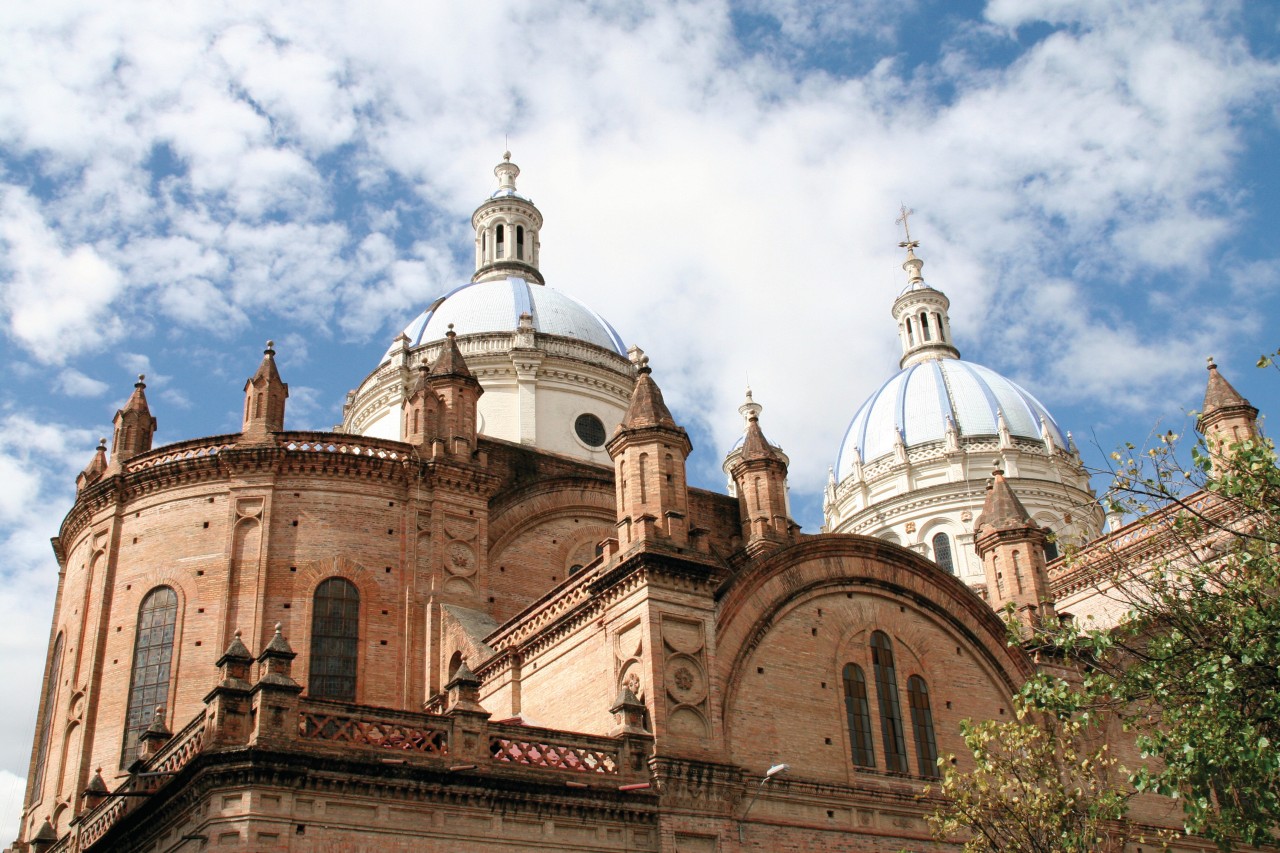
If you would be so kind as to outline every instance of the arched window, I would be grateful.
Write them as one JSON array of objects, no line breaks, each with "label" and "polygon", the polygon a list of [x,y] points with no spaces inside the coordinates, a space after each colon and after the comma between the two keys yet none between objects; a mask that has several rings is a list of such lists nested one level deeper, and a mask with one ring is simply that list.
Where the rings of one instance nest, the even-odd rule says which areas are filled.
[{"label": "arched window", "polygon": [[883,632],[877,631],[871,635],[871,646],[881,721],[882,737],[888,770],[904,773],[908,771],[903,728],[891,642]]},{"label": "arched window", "polygon": [[921,332],[922,340],[926,342],[932,340],[927,314],[922,312],[919,319],[920,319]]},{"label": "arched window", "polygon": [[846,712],[851,744],[852,759],[856,765],[874,768],[875,764],[866,683],[861,667],[851,663],[844,666],[843,678]]},{"label": "arched window", "polygon": [[639,499],[641,504],[647,503],[647,471],[648,453],[641,453],[639,456],[638,475],[639,485]]},{"label": "arched window", "polygon": [[343,578],[333,577],[322,582],[317,588],[314,598],[308,690],[312,697],[354,701],[356,696],[356,679],[358,652],[359,593],[352,583]]},{"label": "arched window", "polygon": [[140,605],[136,630],[130,689],[120,766],[127,767],[136,757],[136,748],[140,734],[148,728],[154,718],[156,709],[167,705],[170,679],[170,667],[174,642],[178,601],[175,591],[169,587],[158,587],[147,594]]},{"label": "arched window", "polygon": [[516,257],[519,261],[524,259],[524,229],[522,225],[516,225]]},{"label": "arched window", "polygon": [[908,693],[920,776],[937,777],[939,773],[937,765],[937,752],[930,704],[925,680],[916,674],[908,679]]},{"label": "arched window", "polygon": [[500,223],[496,229],[496,258],[504,258],[504,226]]},{"label": "arched window", "polygon": [[946,533],[941,532],[932,537],[932,543],[935,563],[943,570],[951,574],[955,574],[955,569],[953,561],[950,540]]},{"label": "arched window", "polygon": [[914,345],[915,341],[912,321],[909,317],[906,321],[906,328],[909,345]]},{"label": "arched window", "polygon": [[63,648],[63,635],[61,631],[56,638],[52,653],[43,709],[38,730],[37,752],[34,770],[32,792],[33,801],[39,798],[42,786],[51,735],[52,723],[58,691]]},{"label": "arched window", "polygon": [[1052,539],[1047,540],[1044,547],[1044,554],[1046,562],[1054,560],[1058,558],[1060,554],[1056,540]]}]

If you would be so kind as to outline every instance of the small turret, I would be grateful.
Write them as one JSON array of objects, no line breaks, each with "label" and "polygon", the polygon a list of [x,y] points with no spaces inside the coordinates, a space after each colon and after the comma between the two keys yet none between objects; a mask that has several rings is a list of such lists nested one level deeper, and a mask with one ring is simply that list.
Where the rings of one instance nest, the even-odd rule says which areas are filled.
[{"label": "small turret", "polygon": [[478,426],[478,399],[485,392],[467,366],[457,344],[456,334],[451,323],[441,351],[431,366],[427,380],[430,391],[439,399],[439,413],[437,417],[436,437],[443,440],[447,453],[468,457],[476,445]]},{"label": "small turret", "polygon": [[1052,617],[1054,611],[1046,568],[1045,546],[1048,540],[1046,531],[1034,523],[1026,509],[1011,489],[1001,469],[996,468],[990,481],[982,511],[975,521],[975,548],[985,570],[988,600],[994,609],[999,610],[1012,603],[1020,621],[1028,628],[1033,628],[1042,620]]},{"label": "small turret", "polygon": [[262,442],[268,440],[269,435],[284,430],[285,402],[288,396],[288,385],[282,381],[274,360],[275,353],[273,341],[268,341],[262,360],[256,372],[246,383],[244,388],[245,400],[242,434],[245,441]]},{"label": "small turret", "polygon": [[1212,459],[1220,459],[1227,451],[1230,446],[1257,437],[1257,410],[1220,373],[1213,358],[1207,358],[1207,368],[1209,373],[1203,407],[1195,427],[1203,435]]},{"label": "small turret", "polygon": [[109,467],[112,473],[119,471],[125,461],[151,449],[153,437],[157,426],[157,420],[151,415],[145,395],[145,376],[140,374],[132,392],[122,409],[118,410],[114,419],[114,432]]},{"label": "small turret", "polygon": [[424,359],[419,366],[415,379],[404,401],[404,420],[402,432],[405,442],[419,446],[428,445],[438,436],[441,401],[432,389],[430,379],[430,366]]},{"label": "small turret", "polygon": [[107,439],[102,436],[91,460],[83,471],[77,476],[76,483],[77,493],[101,479],[108,468],[106,443]]},{"label": "small turret", "polygon": [[619,542],[624,547],[633,542],[660,539],[680,548],[688,543],[686,460],[692,446],[685,430],[677,425],[666,406],[659,388],[652,379],[647,356],[638,359],[637,379],[626,415],[606,447],[615,464]]},{"label": "small turret", "polygon": [[753,401],[748,390],[747,402],[739,411],[745,411],[747,424],[741,448],[730,461],[729,470],[735,484],[743,533],[749,551],[760,551],[772,543],[780,544],[792,540],[795,526],[788,516],[787,501],[787,458],[766,440],[759,425],[759,415],[762,407]]}]

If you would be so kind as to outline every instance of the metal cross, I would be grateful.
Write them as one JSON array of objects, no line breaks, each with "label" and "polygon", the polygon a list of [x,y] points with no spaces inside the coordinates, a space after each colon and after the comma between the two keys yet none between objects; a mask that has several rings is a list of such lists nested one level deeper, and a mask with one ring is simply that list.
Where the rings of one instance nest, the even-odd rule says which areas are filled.
[{"label": "metal cross", "polygon": [[909,209],[903,204],[901,208],[902,216],[895,221],[903,226],[906,237],[906,240],[899,243],[900,247],[910,250],[919,246],[919,241],[911,239],[909,229],[909,217],[914,214],[914,210]]}]

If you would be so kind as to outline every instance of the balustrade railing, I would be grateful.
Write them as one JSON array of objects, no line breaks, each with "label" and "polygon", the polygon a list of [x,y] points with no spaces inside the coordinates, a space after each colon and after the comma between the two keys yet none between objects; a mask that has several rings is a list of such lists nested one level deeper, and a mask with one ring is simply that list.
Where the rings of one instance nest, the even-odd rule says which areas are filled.
[{"label": "balustrade railing", "polygon": [[489,740],[490,759],[494,762],[521,765],[532,768],[618,776],[621,770],[621,762],[617,740],[586,735],[574,735],[571,739],[551,730],[531,729],[524,727],[495,724],[490,727]]},{"label": "balustrade railing", "polygon": [[345,713],[311,703],[304,703],[299,712],[299,738],[306,740],[316,740],[335,744],[415,752],[427,755],[448,756],[450,719],[430,715],[403,715],[392,712],[377,715]]},{"label": "balustrade railing", "polygon": [[[296,705],[296,725],[290,724],[269,742],[272,749],[332,749],[361,751],[368,756],[394,754],[398,763],[415,755],[428,766],[445,767],[462,761],[470,769],[556,771],[605,777],[615,784],[628,778],[648,779],[648,771],[642,757],[650,748],[640,741],[487,721],[484,716],[466,715],[464,724],[454,713],[434,714],[365,707],[334,701],[299,698]],[[99,842],[116,823],[167,785],[169,781],[212,743],[234,748],[243,745],[218,739],[205,710],[187,724],[97,806],[83,813],[70,832],[51,848],[52,853],[77,853]],[[455,733],[469,744],[463,749],[455,749]],[[251,734],[245,740],[258,743]]]}]

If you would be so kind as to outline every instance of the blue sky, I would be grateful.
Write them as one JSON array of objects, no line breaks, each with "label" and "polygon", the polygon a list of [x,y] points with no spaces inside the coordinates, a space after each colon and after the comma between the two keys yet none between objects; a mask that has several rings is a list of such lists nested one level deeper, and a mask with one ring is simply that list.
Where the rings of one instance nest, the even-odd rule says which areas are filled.
[{"label": "blue sky", "polygon": [[1142,441],[1156,424],[1180,431],[1203,394],[1205,355],[1265,413],[1280,410],[1276,380],[1252,367],[1259,353],[1280,347],[1279,137],[1280,5],[1272,2],[1051,0],[814,0],[420,3],[180,4],[160,17],[147,5],[64,2],[0,7],[0,344],[8,369],[0,386],[0,514],[4,692],[0,704],[0,842],[13,836],[57,574],[48,540],[73,497],[73,481],[141,371],[164,442],[237,430],[242,388],[268,338],[276,340],[294,429],[325,429],[339,422],[342,397],[372,369],[391,338],[434,298],[471,274],[470,212],[496,186],[491,171],[507,144],[523,170],[519,185],[543,210],[542,265],[549,284],[586,302],[647,353],[672,408],[694,436],[694,482],[720,489],[720,458],[741,427],[736,409],[749,379],[768,435],[788,451],[797,520],[815,530],[826,471],[857,404],[895,370],[899,349],[888,307],[903,285],[896,210],[908,203],[928,282],[948,293],[961,354],[1016,379],[1040,398],[1096,465],[1119,440]]}]

